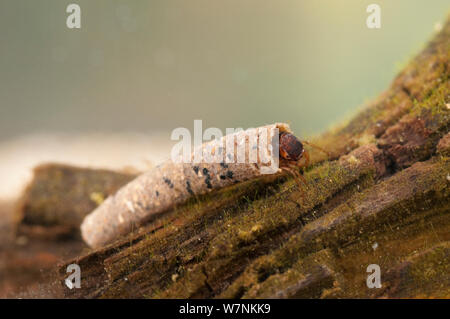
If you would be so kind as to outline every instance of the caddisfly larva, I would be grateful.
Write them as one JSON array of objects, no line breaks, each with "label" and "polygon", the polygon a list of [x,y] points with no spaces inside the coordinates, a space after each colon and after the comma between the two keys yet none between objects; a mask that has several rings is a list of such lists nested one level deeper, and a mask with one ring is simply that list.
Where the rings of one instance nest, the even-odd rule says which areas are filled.
[{"label": "caddisfly larva", "polygon": [[[309,157],[302,144],[292,133],[288,125],[283,123],[274,124],[226,135],[220,139],[206,143],[201,146],[201,154],[210,154],[210,158],[203,158],[200,162],[196,160],[199,150],[195,150],[190,157],[190,161],[184,162],[169,160],[148,172],[141,175],[123,187],[114,195],[107,198],[104,202],[85,218],[81,226],[82,237],[90,247],[99,247],[111,242],[120,236],[131,232],[133,227],[141,225],[176,206],[183,203],[193,196],[200,195],[243,181],[254,179],[266,174],[275,174],[286,171],[304,182],[303,178],[298,171],[298,167],[307,166],[309,162]],[[299,162],[304,157],[304,162]]]}]

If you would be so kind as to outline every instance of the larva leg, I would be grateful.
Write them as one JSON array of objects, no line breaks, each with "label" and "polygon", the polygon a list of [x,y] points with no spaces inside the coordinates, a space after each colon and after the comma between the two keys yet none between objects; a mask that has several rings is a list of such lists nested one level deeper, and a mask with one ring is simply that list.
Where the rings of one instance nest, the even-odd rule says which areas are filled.
[{"label": "larva leg", "polygon": [[301,169],[309,166],[310,162],[309,152],[305,151],[303,153],[303,156],[305,160],[304,162],[300,162],[302,161],[300,160],[294,164],[291,163],[287,166],[297,169]]},{"label": "larva leg", "polygon": [[301,193],[302,198],[304,199],[305,198],[305,194],[303,189],[303,185],[300,182],[300,180],[306,183],[304,180],[303,176],[300,175],[299,172],[291,167],[282,167],[282,169],[292,175],[294,179],[298,186],[298,188]]},{"label": "larva leg", "polygon": [[290,168],[295,171],[298,178],[303,182],[305,186],[307,186],[307,182],[306,180],[301,174],[298,170],[298,166],[296,165],[291,165],[293,164],[289,165]]},{"label": "larva leg", "polygon": [[298,162],[297,165],[299,168],[305,167],[308,167],[310,163],[310,159],[309,152],[305,151],[304,151],[303,155],[305,159],[305,162],[304,163],[300,165]]}]

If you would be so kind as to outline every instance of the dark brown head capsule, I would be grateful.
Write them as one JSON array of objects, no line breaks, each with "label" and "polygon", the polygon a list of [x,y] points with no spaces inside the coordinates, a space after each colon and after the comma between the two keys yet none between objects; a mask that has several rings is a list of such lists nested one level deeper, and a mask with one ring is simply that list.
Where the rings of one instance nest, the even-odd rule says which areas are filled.
[{"label": "dark brown head capsule", "polygon": [[303,145],[293,134],[282,132],[279,139],[279,149],[281,157],[287,160],[294,161],[298,161],[302,157],[304,150]]}]

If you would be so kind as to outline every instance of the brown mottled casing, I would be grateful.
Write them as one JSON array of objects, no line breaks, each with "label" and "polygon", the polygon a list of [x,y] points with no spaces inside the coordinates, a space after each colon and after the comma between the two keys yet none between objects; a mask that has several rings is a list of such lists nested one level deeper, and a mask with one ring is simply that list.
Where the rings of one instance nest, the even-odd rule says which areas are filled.
[{"label": "brown mottled casing", "polygon": [[[85,218],[81,226],[82,237],[88,245],[95,248],[100,247],[111,242],[120,236],[130,232],[137,227],[178,205],[184,202],[193,195],[199,195],[237,183],[263,176],[262,169],[273,165],[273,158],[263,158],[260,151],[256,162],[248,162],[249,150],[260,145],[258,141],[262,138],[268,138],[267,153],[269,157],[278,152],[272,153],[273,140],[278,139],[279,132],[290,132],[289,126],[281,122],[270,125],[238,132],[225,136],[221,139],[203,144],[201,150],[207,147],[216,151],[222,149],[223,161],[215,163],[182,163],[169,160],[141,175],[123,187],[114,195],[107,198],[104,202]],[[245,162],[237,163],[236,149],[244,142],[248,144],[245,147]],[[226,148],[226,140],[229,141],[230,137],[234,138],[234,153],[230,153]],[[278,168],[273,173],[280,172]],[[256,138],[249,138],[249,136],[256,136]],[[191,159],[195,158],[193,152]]]}]

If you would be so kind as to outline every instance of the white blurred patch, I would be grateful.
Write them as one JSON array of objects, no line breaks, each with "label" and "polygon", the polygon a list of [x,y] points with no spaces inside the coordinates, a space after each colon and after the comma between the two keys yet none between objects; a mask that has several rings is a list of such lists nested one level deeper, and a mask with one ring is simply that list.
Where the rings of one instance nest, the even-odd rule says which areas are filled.
[{"label": "white blurred patch", "polygon": [[54,162],[94,168],[104,168],[117,170],[132,169],[143,171],[147,170],[170,157],[170,151],[174,142],[170,140],[170,133],[143,134],[130,132],[122,133],[105,133],[82,133],[78,134],[52,133],[42,133],[24,136],[5,141],[0,143],[0,199],[11,199],[17,197],[32,176],[32,169],[37,165],[48,162]]}]

